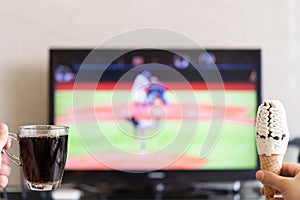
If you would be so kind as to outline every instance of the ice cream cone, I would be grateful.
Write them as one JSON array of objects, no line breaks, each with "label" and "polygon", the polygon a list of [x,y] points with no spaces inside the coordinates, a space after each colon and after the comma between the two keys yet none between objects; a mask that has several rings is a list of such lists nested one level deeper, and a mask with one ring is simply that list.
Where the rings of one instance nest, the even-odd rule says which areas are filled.
[{"label": "ice cream cone", "polygon": [[[259,155],[260,161],[260,166],[262,170],[270,171],[271,172],[279,175],[282,167],[283,155],[275,154],[270,155],[272,156],[263,155]],[[265,199],[268,200],[274,197],[275,193],[276,190],[270,187],[266,186],[264,186],[264,191]]]}]

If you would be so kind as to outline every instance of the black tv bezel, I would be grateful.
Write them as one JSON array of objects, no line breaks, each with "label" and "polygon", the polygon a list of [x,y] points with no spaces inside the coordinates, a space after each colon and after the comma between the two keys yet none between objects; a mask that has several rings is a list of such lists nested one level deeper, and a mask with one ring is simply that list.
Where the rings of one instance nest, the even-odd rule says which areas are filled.
[{"label": "black tv bezel", "polygon": [[[161,170],[153,172],[130,173],[114,170],[65,170],[64,175],[64,182],[80,183],[91,183],[102,182],[113,183],[117,181],[129,184],[138,182],[147,184],[148,183],[162,182],[168,184],[184,183],[205,182],[220,182],[248,180],[252,180],[255,179],[255,174],[259,167],[259,160],[257,157],[257,167],[253,169],[231,170]],[[54,125],[54,98],[53,55],[55,52],[64,53],[69,52],[86,53],[92,50],[92,48],[53,48],[49,50],[49,123]],[[262,51],[257,48],[215,48],[211,49],[206,49],[208,52],[213,51],[236,51],[252,53],[257,59],[255,62],[257,75],[256,89],[257,95],[257,106],[261,103],[262,96],[261,69],[261,57]],[[196,49],[175,48],[170,50],[175,52],[179,50],[182,51],[187,50],[191,51]],[[118,49],[100,49],[103,50],[125,50],[123,47]]]}]

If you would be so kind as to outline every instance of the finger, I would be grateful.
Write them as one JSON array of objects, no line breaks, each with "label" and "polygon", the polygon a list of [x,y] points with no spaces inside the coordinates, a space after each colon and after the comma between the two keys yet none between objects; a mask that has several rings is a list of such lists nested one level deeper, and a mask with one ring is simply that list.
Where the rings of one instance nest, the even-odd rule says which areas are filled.
[{"label": "finger", "polygon": [[11,172],[11,169],[9,165],[3,164],[2,165],[2,166],[0,170],[0,175],[9,176]]},{"label": "finger", "polygon": [[256,174],[256,178],[260,181],[261,181],[263,185],[266,185],[272,187],[280,192],[283,190],[281,189],[286,187],[285,182],[285,180],[288,178],[282,177],[280,176],[271,172],[270,172],[263,170],[259,170]]},{"label": "finger", "polygon": [[[260,188],[260,191],[261,195],[264,195],[264,187]],[[280,192],[276,190],[275,193],[277,195],[282,194]],[[277,198],[277,200],[278,200],[278,199]]]},{"label": "finger", "polygon": [[8,128],[6,124],[4,124],[0,123],[0,149],[2,149],[5,145],[7,143],[8,137]]},{"label": "finger", "polygon": [[8,164],[10,163],[9,160],[8,156],[4,153],[2,153],[2,164],[10,165]]},{"label": "finger", "polygon": [[0,188],[3,188],[7,186],[8,182],[8,177],[4,175],[0,175]]},{"label": "finger", "polygon": [[12,140],[9,136],[8,139],[4,147],[6,149],[8,149],[13,145]]},{"label": "finger", "polygon": [[[263,186],[260,190],[260,193],[263,197],[264,195],[264,188]],[[282,198],[276,198],[278,197],[269,199],[267,200],[285,200]],[[281,193],[276,190],[275,193],[275,195],[279,195]]]}]

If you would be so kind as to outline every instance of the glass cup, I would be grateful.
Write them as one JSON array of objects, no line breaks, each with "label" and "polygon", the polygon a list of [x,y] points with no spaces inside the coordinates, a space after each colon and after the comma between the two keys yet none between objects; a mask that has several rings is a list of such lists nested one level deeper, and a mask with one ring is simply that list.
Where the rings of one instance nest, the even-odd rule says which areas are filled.
[{"label": "glass cup", "polygon": [[9,133],[9,136],[14,140],[18,141],[20,155],[16,156],[8,151],[4,149],[3,150],[15,164],[22,167],[24,176],[28,189],[38,191],[46,191],[53,190],[60,187],[66,161],[67,155],[68,131],[69,127],[65,126],[51,125],[29,125],[25,126],[20,126],[19,129],[18,134],[13,133]]}]

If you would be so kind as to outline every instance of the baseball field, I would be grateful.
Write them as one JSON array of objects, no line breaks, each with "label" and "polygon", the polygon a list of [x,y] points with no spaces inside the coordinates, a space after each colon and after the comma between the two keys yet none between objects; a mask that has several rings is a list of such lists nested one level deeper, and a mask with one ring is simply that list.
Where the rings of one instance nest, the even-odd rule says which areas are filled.
[{"label": "baseball field", "polygon": [[[134,114],[136,109],[130,99],[130,90],[80,90],[75,92],[70,89],[57,90],[55,94],[55,123],[70,126],[68,158],[66,169],[72,169],[91,170],[116,168],[122,170],[138,169],[139,170],[157,168],[174,169],[246,169],[255,167],[257,163],[254,129],[256,102],[256,94],[254,89],[225,89],[225,102],[221,105],[214,105],[212,93],[221,91],[193,90],[194,102],[184,96],[192,91],[178,90],[172,92],[168,91],[169,105],[156,104],[152,106],[143,106],[136,117],[140,124],[136,127],[129,117]],[[221,116],[222,126],[220,133],[212,133],[211,127],[215,125],[215,113],[218,109],[226,112]],[[213,142],[213,146],[209,147],[208,154],[201,158],[200,153],[208,140]],[[165,160],[170,160],[166,165]],[[140,125],[147,123],[151,125]]]}]

